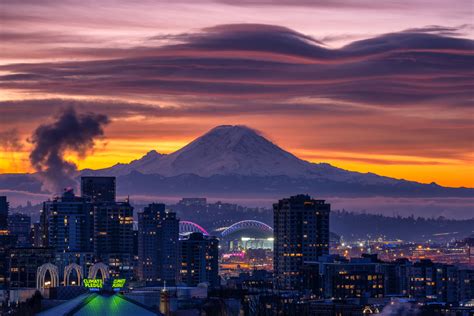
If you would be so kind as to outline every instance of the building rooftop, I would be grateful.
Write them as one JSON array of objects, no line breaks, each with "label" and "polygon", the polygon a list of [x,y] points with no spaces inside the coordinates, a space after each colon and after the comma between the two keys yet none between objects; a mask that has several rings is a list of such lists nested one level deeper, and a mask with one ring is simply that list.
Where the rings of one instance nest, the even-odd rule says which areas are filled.
[{"label": "building rooftop", "polygon": [[105,295],[94,293],[88,293],[75,298],[50,309],[38,314],[41,316],[49,316],[66,315],[71,316],[114,315],[118,316],[123,315],[143,316],[154,315],[161,315],[161,314],[152,310],[145,306],[119,294]]}]

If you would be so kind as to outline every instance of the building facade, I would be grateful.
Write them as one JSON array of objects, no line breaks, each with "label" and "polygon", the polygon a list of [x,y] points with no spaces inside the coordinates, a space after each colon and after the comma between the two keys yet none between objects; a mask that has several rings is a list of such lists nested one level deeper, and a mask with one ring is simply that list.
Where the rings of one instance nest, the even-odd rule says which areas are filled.
[{"label": "building facade", "polygon": [[89,176],[81,177],[81,196],[89,199],[94,202],[116,202],[116,177]]},{"label": "building facade", "polygon": [[161,285],[165,280],[167,285],[172,285],[176,284],[178,277],[178,268],[179,258],[178,254],[179,246],[178,242],[179,236],[179,221],[176,217],[176,213],[170,212],[166,212],[164,204],[158,204],[154,203],[144,208],[143,212],[138,214],[138,273],[139,279],[143,280],[150,285]]},{"label": "building facade", "polygon": [[410,267],[409,274],[409,297],[417,299],[429,299],[446,302],[454,302],[458,301],[458,268],[452,265],[450,265],[435,263],[427,259],[425,259],[415,263]]},{"label": "building facade", "polygon": [[31,247],[31,240],[30,236],[31,228],[31,217],[25,214],[15,213],[8,216],[8,229],[11,234],[17,236],[17,247]]},{"label": "building facade", "polygon": [[42,247],[51,247],[58,251],[92,251],[93,221],[92,205],[89,201],[83,198],[75,196],[72,189],[67,189],[60,198],[58,197],[51,201],[44,202],[40,218],[42,237]]},{"label": "building facade", "polygon": [[180,271],[181,281],[188,286],[196,286],[200,283],[207,283],[212,287],[218,286],[220,282],[218,271],[219,266],[218,263],[218,239],[214,237],[205,236],[201,233],[192,233],[179,241],[181,254],[181,264]]},{"label": "building facade", "polygon": [[300,272],[303,265],[304,261],[317,261],[318,257],[329,254],[329,221],[330,205],[323,200],[316,200],[307,195],[297,195],[280,201],[274,205],[274,261],[275,287],[279,289],[296,289],[300,287],[301,279]]},{"label": "building facade", "polygon": [[129,279],[133,277],[133,207],[127,202],[105,202],[103,203],[94,203],[93,211],[94,217],[94,235],[93,242],[94,253],[97,261],[101,261],[108,265],[112,277],[123,277]]},{"label": "building facade", "polygon": [[9,250],[9,284],[10,288],[36,288],[36,279],[38,267],[46,263],[54,262],[54,248],[46,248],[28,247],[26,248],[17,248]]},{"label": "building facade", "polygon": [[8,226],[8,218],[9,204],[6,196],[0,196],[0,231],[3,230],[7,230]]},{"label": "building facade", "polygon": [[17,238],[13,235],[8,234],[7,231],[0,231],[0,290],[6,288],[8,285],[8,280],[9,262],[8,255],[11,248],[15,247]]}]

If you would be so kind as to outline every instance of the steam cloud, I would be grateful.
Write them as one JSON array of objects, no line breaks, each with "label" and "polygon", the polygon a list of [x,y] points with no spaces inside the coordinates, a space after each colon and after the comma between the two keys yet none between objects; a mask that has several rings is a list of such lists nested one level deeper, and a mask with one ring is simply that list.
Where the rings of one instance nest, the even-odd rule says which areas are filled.
[{"label": "steam cloud", "polygon": [[77,114],[73,107],[61,110],[54,123],[41,125],[34,131],[30,140],[34,147],[29,157],[32,165],[42,178],[43,184],[43,189],[47,190],[53,193],[57,193],[66,187],[75,187],[77,184],[74,177],[77,173],[77,166],[73,162],[67,161],[63,158],[66,152],[75,152],[80,158],[84,158],[94,147],[94,139],[104,135],[103,126],[109,123],[109,119],[106,115],[90,113],[84,114]]},{"label": "steam cloud", "polygon": [[420,311],[416,305],[408,302],[400,301],[394,301],[384,307],[380,314],[380,315],[385,316],[411,316],[418,315]]}]

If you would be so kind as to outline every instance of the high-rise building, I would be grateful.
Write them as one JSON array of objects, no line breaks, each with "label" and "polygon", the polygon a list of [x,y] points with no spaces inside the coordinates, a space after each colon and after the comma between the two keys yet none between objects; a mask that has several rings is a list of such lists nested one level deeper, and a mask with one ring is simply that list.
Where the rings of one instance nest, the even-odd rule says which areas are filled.
[{"label": "high-rise building", "polygon": [[4,289],[8,283],[8,273],[9,269],[8,254],[11,248],[15,247],[16,243],[16,236],[8,234],[7,230],[2,230],[0,233],[0,290]]},{"label": "high-rise building", "polygon": [[10,288],[36,288],[36,279],[38,267],[46,263],[54,262],[54,249],[48,248],[26,247],[28,248],[17,248],[9,250],[9,282]]},{"label": "high-rise building", "polygon": [[94,252],[96,259],[101,261],[108,265],[111,273],[111,277],[124,277],[130,279],[133,275],[133,207],[127,202],[110,202],[106,203],[94,203]]},{"label": "high-rise building", "polygon": [[357,298],[363,297],[380,298],[384,297],[384,275],[381,273],[373,273],[365,271],[340,271],[339,273],[334,275],[333,282],[333,287],[334,295],[333,297],[341,299],[358,297]]},{"label": "high-rise building", "polygon": [[30,236],[31,243],[33,247],[41,247],[43,243],[42,232],[41,222],[36,222],[31,225]]},{"label": "high-rise building", "polygon": [[411,266],[409,270],[409,296],[416,299],[429,298],[446,302],[456,302],[458,299],[458,286],[457,288],[458,269],[456,266],[438,263],[435,263],[428,259],[422,259]]},{"label": "high-rise building", "polygon": [[176,213],[172,212],[165,212],[165,204],[156,204],[154,203],[144,208],[143,212],[138,214],[138,274],[140,279],[145,281],[149,284],[161,284],[165,281],[170,285],[176,284],[178,276],[178,255],[179,221],[176,217]]},{"label": "high-rise building", "polygon": [[25,214],[15,213],[8,216],[8,229],[11,235],[17,236],[17,242],[16,247],[30,247],[31,245],[30,233],[31,227],[31,217]]},{"label": "high-rise building", "polygon": [[116,177],[89,176],[81,177],[81,196],[89,199],[93,202],[114,202],[116,199]]},{"label": "high-rise building", "polygon": [[460,300],[466,300],[473,299],[474,297],[474,271],[472,268],[471,270],[467,269],[460,269],[458,275],[459,275],[458,280],[459,291],[458,298]]},{"label": "high-rise building", "polygon": [[301,268],[305,261],[317,261],[318,257],[329,254],[329,221],[330,205],[323,200],[316,200],[307,195],[297,195],[286,199],[281,200],[273,206],[274,210],[274,271],[276,280],[275,285],[277,289],[296,289],[300,286],[301,280]]},{"label": "high-rise building", "polygon": [[43,208],[41,215],[42,247],[51,247],[58,251],[83,251],[81,252],[91,251],[93,245],[92,240],[93,226],[92,205],[87,199],[75,196],[72,189],[66,189],[62,196],[43,203]]},{"label": "high-rise building", "polygon": [[8,222],[7,220],[8,218],[9,204],[7,201],[7,197],[5,196],[0,196],[0,231],[3,230],[7,230],[8,226]]},{"label": "high-rise building", "polygon": [[196,286],[200,283],[207,283],[212,287],[219,286],[218,263],[218,239],[214,237],[205,236],[201,233],[192,233],[179,241],[181,254],[181,265],[180,269],[181,281],[185,283],[188,286]]}]

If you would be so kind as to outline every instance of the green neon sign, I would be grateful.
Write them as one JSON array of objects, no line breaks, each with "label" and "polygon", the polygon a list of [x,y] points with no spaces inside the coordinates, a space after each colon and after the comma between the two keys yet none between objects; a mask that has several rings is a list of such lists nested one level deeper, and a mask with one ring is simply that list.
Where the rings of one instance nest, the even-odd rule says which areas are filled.
[{"label": "green neon sign", "polygon": [[103,287],[103,283],[102,279],[83,279],[84,287],[91,289],[99,289]]},{"label": "green neon sign", "polygon": [[117,288],[123,288],[126,282],[126,279],[114,279],[112,284],[112,288],[116,289]]}]

